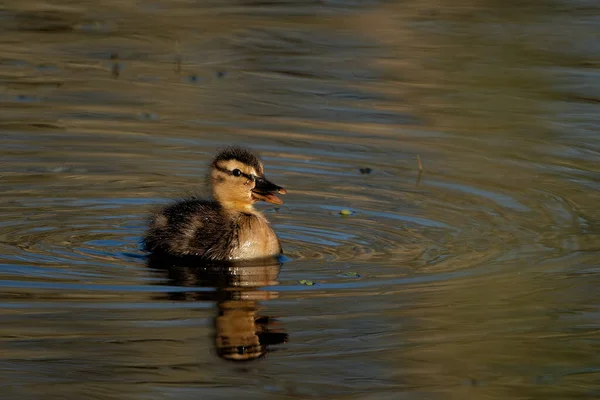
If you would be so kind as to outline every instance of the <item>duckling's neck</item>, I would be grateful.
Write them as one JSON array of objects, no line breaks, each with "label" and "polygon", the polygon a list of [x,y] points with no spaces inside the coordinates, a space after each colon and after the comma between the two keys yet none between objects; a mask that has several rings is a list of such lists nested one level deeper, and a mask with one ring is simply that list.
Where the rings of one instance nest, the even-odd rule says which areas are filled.
[{"label": "duckling's neck", "polygon": [[226,213],[231,214],[241,213],[248,214],[260,214],[260,212],[255,209],[252,203],[235,201],[220,201],[219,203],[222,208]]}]

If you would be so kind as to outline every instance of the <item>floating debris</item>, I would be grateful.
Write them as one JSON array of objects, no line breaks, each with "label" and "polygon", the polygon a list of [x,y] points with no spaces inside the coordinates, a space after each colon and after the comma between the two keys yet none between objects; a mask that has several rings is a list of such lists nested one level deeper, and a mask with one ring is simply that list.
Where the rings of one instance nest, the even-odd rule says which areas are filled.
[{"label": "floating debris", "polygon": [[299,284],[307,286],[312,286],[316,284],[312,281],[308,280],[301,280],[297,282],[299,283]]},{"label": "floating debris", "polygon": [[354,214],[354,212],[350,210],[346,209],[342,209],[339,213],[340,215],[345,216],[349,216],[353,214]]},{"label": "floating debris", "polygon": [[346,272],[342,274],[340,274],[344,277],[356,278],[360,278],[362,276],[356,272]]},{"label": "floating debris", "polygon": [[119,54],[114,52],[110,54],[110,58],[113,62],[111,68],[111,74],[113,78],[119,78],[121,73],[122,68],[120,63],[119,62]]},{"label": "floating debris", "polygon": [[371,168],[367,167],[363,168],[360,168],[359,171],[361,174],[370,174],[373,170]]},{"label": "floating debris", "polygon": [[150,121],[155,121],[160,119],[158,115],[159,114],[157,114],[150,112],[143,112],[140,114],[140,118],[141,120]]},{"label": "floating debris", "polygon": [[418,154],[416,157],[417,159],[418,173],[416,181],[416,186],[419,186],[421,178],[422,172],[423,172],[423,168],[420,157]]}]

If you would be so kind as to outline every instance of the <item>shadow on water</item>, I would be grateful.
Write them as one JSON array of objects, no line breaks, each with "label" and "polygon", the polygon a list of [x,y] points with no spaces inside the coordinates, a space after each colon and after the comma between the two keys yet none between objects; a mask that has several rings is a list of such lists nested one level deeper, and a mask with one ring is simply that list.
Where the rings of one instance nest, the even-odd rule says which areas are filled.
[{"label": "shadow on water", "polygon": [[273,258],[233,263],[208,263],[193,257],[176,257],[160,255],[149,255],[148,260],[148,267],[157,270],[166,271],[168,279],[165,284],[175,286],[195,288],[202,287],[216,289],[212,291],[185,291],[169,292],[163,297],[172,301],[202,301],[215,302],[217,306],[217,314],[214,318],[214,341],[216,352],[223,359],[237,361],[248,361],[263,357],[270,351],[269,346],[287,342],[288,336],[275,318],[259,314],[260,302],[278,297],[278,292],[270,290],[260,290],[266,287],[278,285],[278,277],[281,264],[277,258]]}]

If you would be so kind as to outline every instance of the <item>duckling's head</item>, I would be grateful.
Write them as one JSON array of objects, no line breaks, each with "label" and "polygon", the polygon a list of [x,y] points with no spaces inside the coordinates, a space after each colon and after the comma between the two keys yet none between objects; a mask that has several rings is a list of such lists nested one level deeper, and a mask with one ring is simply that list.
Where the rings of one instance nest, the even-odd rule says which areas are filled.
[{"label": "duckling's head", "polygon": [[213,161],[210,177],[213,197],[218,202],[226,209],[237,211],[250,211],[256,201],[264,201],[275,204],[283,204],[282,200],[273,193],[286,194],[285,189],[274,184],[264,177],[264,171],[262,162],[256,155],[245,149],[237,147],[230,147],[220,152]]}]

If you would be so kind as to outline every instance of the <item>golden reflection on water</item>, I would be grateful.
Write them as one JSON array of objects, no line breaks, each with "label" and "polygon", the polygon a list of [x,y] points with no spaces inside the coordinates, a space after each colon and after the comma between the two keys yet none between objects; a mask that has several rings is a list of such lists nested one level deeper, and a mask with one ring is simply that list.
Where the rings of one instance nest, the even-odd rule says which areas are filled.
[{"label": "golden reflection on water", "polygon": [[179,291],[168,294],[167,299],[181,301],[213,301],[217,303],[217,314],[214,319],[216,353],[222,358],[235,361],[247,361],[266,356],[270,346],[287,342],[288,335],[281,330],[274,318],[258,314],[260,309],[259,302],[277,298],[278,292],[264,289],[278,284],[277,280],[281,264],[276,258],[231,264],[201,264],[197,259],[191,258],[158,257],[151,256],[147,267],[167,271],[168,284],[184,287],[216,288],[215,292],[191,292]]}]

